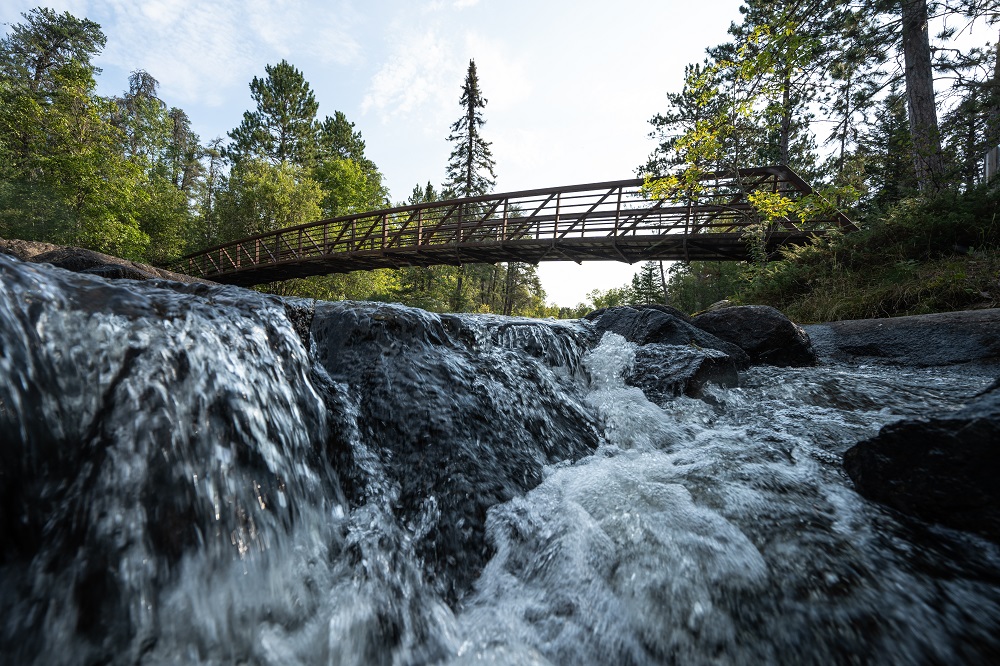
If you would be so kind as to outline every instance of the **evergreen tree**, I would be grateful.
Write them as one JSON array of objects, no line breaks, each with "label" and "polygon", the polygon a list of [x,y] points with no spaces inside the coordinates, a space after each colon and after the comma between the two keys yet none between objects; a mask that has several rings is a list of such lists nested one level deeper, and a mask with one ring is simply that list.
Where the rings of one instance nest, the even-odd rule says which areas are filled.
[{"label": "evergreen tree", "polygon": [[324,217],[332,217],[389,207],[388,191],[383,182],[383,177],[374,162],[365,156],[365,143],[360,132],[354,129],[354,123],[348,121],[344,113],[337,111],[333,117],[327,117],[318,126],[316,140],[316,164],[313,170],[313,178],[317,180],[325,192],[322,208]]},{"label": "evergreen tree", "polygon": [[256,105],[256,110],[244,112],[242,123],[228,135],[233,140],[226,150],[227,156],[237,162],[248,157],[263,158],[274,164],[289,162],[299,165],[311,166],[316,156],[316,115],[318,107],[314,94],[301,71],[283,60],[275,65],[266,65],[266,78],[254,77],[250,84],[251,96]]},{"label": "evergreen tree", "polygon": [[485,122],[482,116],[482,109],[488,104],[479,88],[478,76],[474,60],[470,61],[460,100],[464,113],[452,126],[448,140],[454,144],[447,168],[447,180],[444,187],[451,197],[471,197],[489,193],[495,184],[495,162],[490,149],[491,143],[484,140],[480,131]]},{"label": "evergreen tree", "polygon": [[347,120],[346,115],[340,111],[335,111],[335,115],[331,117],[327,116],[319,125],[317,131],[318,157],[322,159],[333,157],[344,159],[350,159],[360,163],[366,160],[365,151],[366,144],[362,137],[360,132],[355,130],[355,124]]},{"label": "evergreen tree", "polygon": [[638,273],[633,276],[631,283],[631,302],[639,304],[646,304],[665,303],[666,299],[663,284],[663,277],[660,272],[661,266],[655,261],[647,261],[642,264]]},{"label": "evergreen tree", "polygon": [[[487,103],[480,90],[478,76],[474,60],[470,60],[459,103],[464,111],[462,116],[452,125],[448,140],[454,144],[447,168],[447,178],[444,188],[447,197],[471,197],[483,195],[491,191],[495,183],[495,164],[490,148],[490,142],[485,141],[480,131],[485,122],[482,116],[482,110]],[[496,272],[493,267],[479,266],[472,270],[478,286],[479,301],[492,300],[483,296],[493,291],[486,284],[496,284]],[[470,299],[465,292],[465,266],[459,266],[451,309],[457,311],[465,310]],[[478,206],[467,205],[459,212],[459,220],[469,219],[479,211]]]},{"label": "evergreen tree", "polygon": [[0,72],[5,79],[17,81],[33,94],[50,94],[59,89],[59,71],[71,63],[75,63],[85,70],[80,75],[94,77],[99,71],[90,60],[102,51],[107,41],[99,24],[87,19],[79,19],[66,12],[59,14],[49,8],[36,8],[22,15],[25,22],[11,25],[10,34],[0,41]]}]

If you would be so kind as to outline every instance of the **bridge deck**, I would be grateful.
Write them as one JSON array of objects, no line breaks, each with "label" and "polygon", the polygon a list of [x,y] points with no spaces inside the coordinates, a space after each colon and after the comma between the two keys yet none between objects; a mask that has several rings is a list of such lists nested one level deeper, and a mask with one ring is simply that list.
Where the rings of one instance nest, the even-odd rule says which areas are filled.
[{"label": "bridge deck", "polygon": [[[761,189],[794,197],[810,193],[812,188],[787,168],[778,166],[705,176],[695,197],[673,201],[653,199],[642,189],[643,181],[638,179],[517,192],[407,206],[319,221],[227,243],[185,257],[172,270],[227,283],[246,285],[321,274],[406,266],[453,265],[471,263],[614,260],[631,263],[652,259],[677,260],[747,260],[746,228],[760,220],[746,195]],[[833,228],[851,229],[854,225],[842,213],[831,218],[804,222],[784,220],[771,224],[765,235],[768,250],[772,252],[782,245],[802,243]]]}]

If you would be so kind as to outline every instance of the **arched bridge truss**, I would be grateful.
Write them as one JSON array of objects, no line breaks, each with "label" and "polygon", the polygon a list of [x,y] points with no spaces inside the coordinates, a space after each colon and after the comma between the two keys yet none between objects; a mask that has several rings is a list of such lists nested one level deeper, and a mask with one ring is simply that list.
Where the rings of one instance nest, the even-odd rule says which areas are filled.
[{"label": "arched bridge truss", "polygon": [[[696,198],[653,199],[636,179],[506,193],[405,206],[323,220],[234,241],[186,256],[172,267],[176,271],[220,282],[245,286],[300,277],[371,269],[472,263],[615,260],[632,263],[648,260],[745,260],[749,258],[745,231],[761,219],[746,197],[754,191],[780,192],[793,199],[812,192],[811,187],[787,167],[776,166],[705,175]],[[841,212],[829,218],[803,221],[784,219],[768,224],[763,236],[769,253],[786,244],[799,244],[835,228],[851,231],[853,224]]]}]

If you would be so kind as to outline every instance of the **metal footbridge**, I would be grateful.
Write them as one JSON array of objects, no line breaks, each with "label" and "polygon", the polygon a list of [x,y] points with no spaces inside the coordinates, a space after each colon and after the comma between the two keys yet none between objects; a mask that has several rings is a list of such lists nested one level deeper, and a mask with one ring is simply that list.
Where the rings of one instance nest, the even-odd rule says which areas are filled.
[{"label": "metal footbridge", "polygon": [[[762,222],[747,196],[756,191],[774,192],[793,199],[812,193],[812,188],[786,166],[772,166],[707,174],[700,178],[695,196],[652,197],[641,179],[635,179],[513,192],[411,205],[322,220],[233,241],[188,255],[171,267],[175,271],[219,282],[246,286],[322,274],[386,268],[474,263],[611,260],[632,263],[650,260],[748,260],[747,228]],[[805,243],[834,229],[854,230],[852,222],[840,212],[823,219],[782,219],[766,224],[762,237],[769,253],[784,245]]]}]

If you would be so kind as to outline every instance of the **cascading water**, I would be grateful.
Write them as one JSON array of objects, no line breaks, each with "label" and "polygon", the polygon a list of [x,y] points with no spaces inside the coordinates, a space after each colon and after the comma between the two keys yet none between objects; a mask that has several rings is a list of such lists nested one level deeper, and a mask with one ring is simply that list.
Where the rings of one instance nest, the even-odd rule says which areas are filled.
[{"label": "cascading water", "polygon": [[390,304],[286,302],[234,288],[106,281],[0,258],[0,530],[0,664],[494,664],[991,663],[1000,659],[1000,548],[977,537],[905,518],[858,496],[841,468],[842,451],[897,418],[959,405],[986,385],[988,378],[950,372],[831,366],[803,369],[757,367],[740,374],[740,388],[705,387],[703,398],[648,396],[622,381],[637,348],[613,333],[600,338],[587,322],[544,322],[489,316],[435,315]]}]

